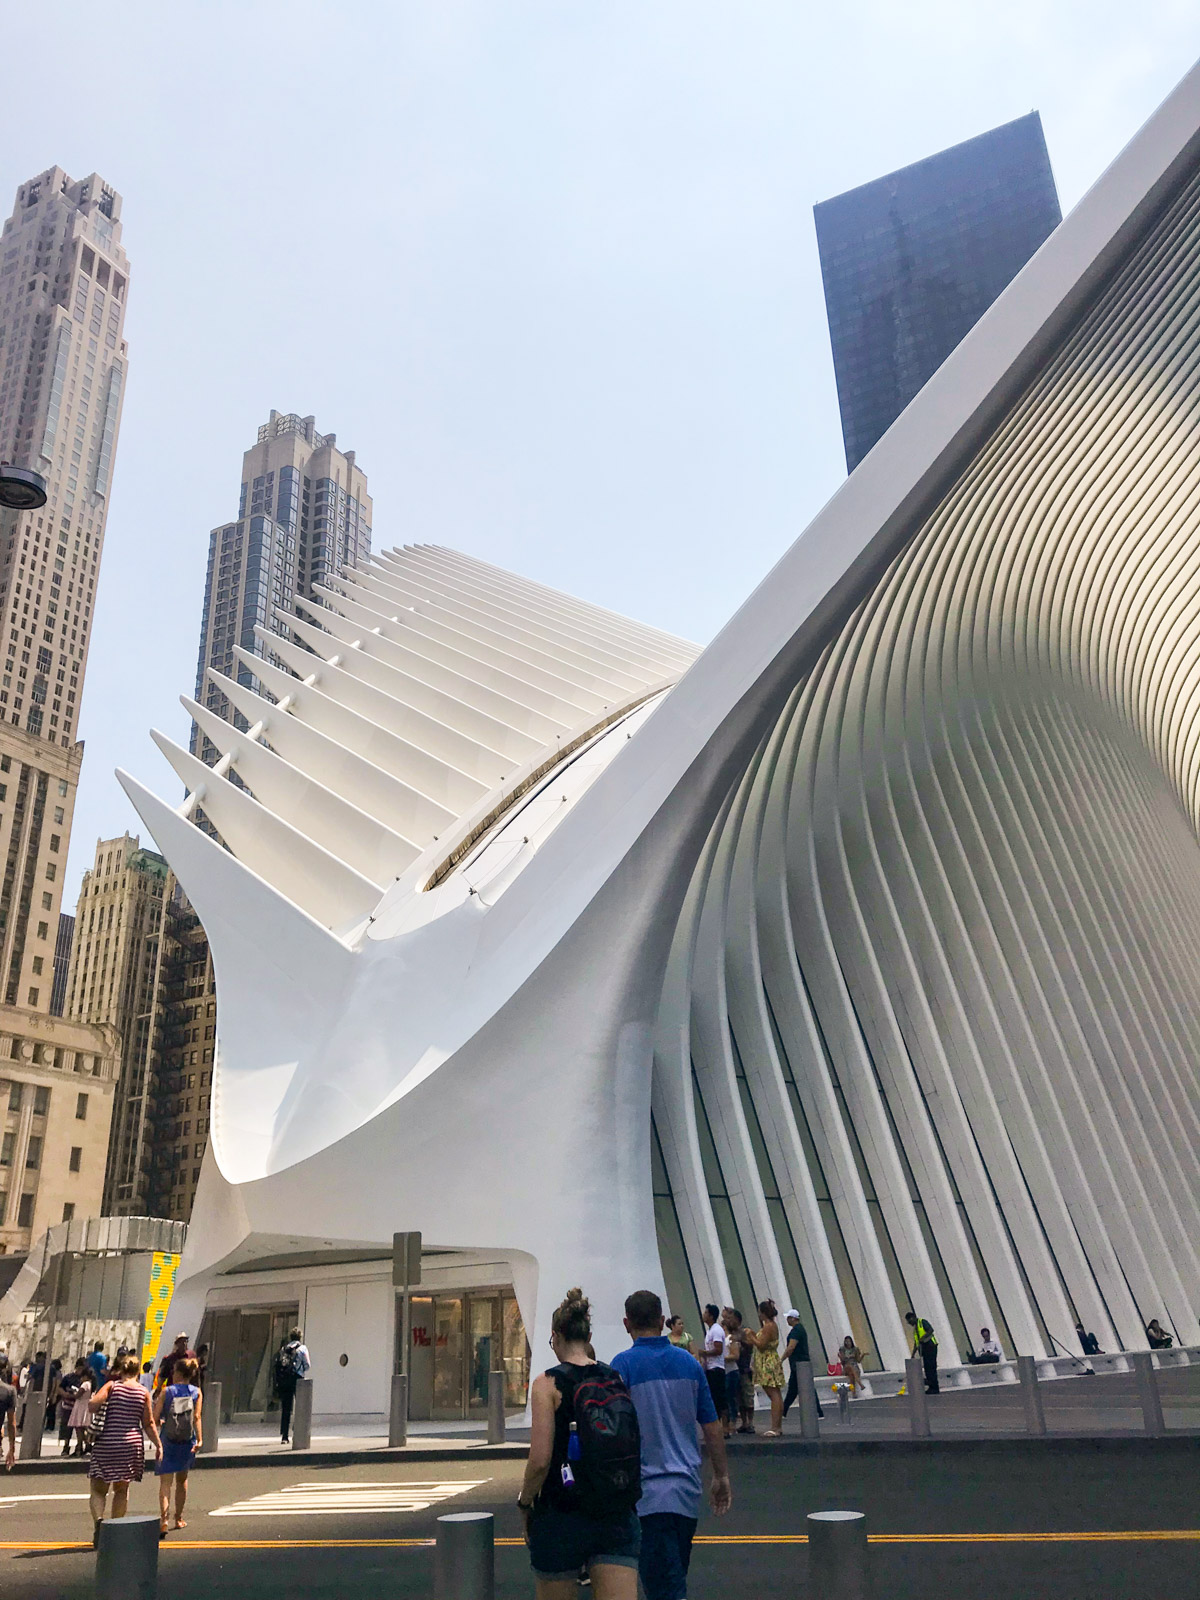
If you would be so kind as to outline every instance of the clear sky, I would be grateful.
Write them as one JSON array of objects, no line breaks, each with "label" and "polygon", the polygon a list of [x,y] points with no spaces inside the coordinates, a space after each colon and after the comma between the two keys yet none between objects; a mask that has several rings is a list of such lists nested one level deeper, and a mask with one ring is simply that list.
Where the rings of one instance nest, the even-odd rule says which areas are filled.
[{"label": "clear sky", "polygon": [[1200,53],[1200,9],[1193,0],[915,0],[831,5],[806,0],[289,0],[195,0],[189,5],[14,0],[1,14],[0,201],[6,215],[18,182],[56,162],[77,178],[97,170],[120,191],[132,282],[126,326],[131,364],[80,728],[86,747],[65,907],[100,837],[139,827],[112,774],[122,764],[168,796],[179,787],[147,736],[152,724],[187,742],[178,693],[193,691],[208,529],[236,515],[241,456],[271,408],[308,414],[359,456],[375,502],[375,546],[434,541],[463,550],[702,642],[710,638],[840,482],[843,459],[811,212],[813,203],[1033,109],[1041,112],[1065,212],[1075,202]]}]

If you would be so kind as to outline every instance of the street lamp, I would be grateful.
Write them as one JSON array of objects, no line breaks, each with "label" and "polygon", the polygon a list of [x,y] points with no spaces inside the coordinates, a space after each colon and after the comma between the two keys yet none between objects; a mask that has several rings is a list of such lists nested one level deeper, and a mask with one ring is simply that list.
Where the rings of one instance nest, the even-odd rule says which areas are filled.
[{"label": "street lamp", "polygon": [[46,480],[35,471],[0,463],[0,507],[22,511],[37,509],[45,505],[47,500]]}]

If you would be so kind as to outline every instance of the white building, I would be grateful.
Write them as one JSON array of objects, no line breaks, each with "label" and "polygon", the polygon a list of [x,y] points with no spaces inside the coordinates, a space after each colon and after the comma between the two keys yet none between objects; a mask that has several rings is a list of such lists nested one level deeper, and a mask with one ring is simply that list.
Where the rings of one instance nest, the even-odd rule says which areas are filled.
[{"label": "white building", "polygon": [[[306,1323],[327,1410],[382,1411],[393,1348],[386,1254],[393,1230],[421,1228],[430,1254],[414,1348],[432,1351],[426,1392],[435,1415],[457,1411],[509,1322],[508,1361],[519,1365],[518,1306],[540,1361],[552,1306],[577,1281],[594,1297],[601,1355],[621,1342],[621,1301],[630,1288],[659,1284],[692,1321],[697,1301],[796,1303],[829,1350],[851,1329],[876,1366],[898,1367],[910,1305],[940,1330],[945,1361],[986,1323],[1009,1352],[1050,1356],[1081,1320],[1110,1349],[1143,1346],[1149,1317],[1200,1343],[1200,721],[1200,70],[1194,70],[979,323],[705,652],[441,549],[399,550],[324,588],[295,677],[266,671],[273,703],[221,681],[251,727],[243,734],[187,703],[221,756],[213,771],[159,740],[192,795],[177,811],[123,779],[209,931],[221,1000],[212,1143],[181,1274],[177,1316],[194,1331],[203,1310],[251,1367],[295,1310]],[[199,804],[230,849],[192,824]]]}]

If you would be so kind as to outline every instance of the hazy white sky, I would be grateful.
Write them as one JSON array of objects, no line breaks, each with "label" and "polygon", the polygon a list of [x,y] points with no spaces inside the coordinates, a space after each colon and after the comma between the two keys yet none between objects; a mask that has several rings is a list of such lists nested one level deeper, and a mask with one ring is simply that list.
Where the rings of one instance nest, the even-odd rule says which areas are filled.
[{"label": "hazy white sky", "polygon": [[147,737],[151,724],[186,739],[178,693],[193,690],[208,529],[236,514],[241,455],[272,408],[308,414],[360,456],[375,502],[374,543],[443,542],[703,642],[709,639],[839,483],[843,460],[811,213],[812,203],[1035,108],[1043,119],[1064,209],[1069,209],[1200,53],[1200,9],[1193,0],[956,0],[823,4],[776,0],[342,0],[194,0],[191,4],[43,2],[5,7],[0,202],[6,212],[18,182],[55,162],[78,178],[96,169],[121,192],[132,273],[127,326],[131,365],[80,729],[87,744],[65,908],[100,837],[139,827],[111,772],[120,763],[169,796],[178,786]]}]

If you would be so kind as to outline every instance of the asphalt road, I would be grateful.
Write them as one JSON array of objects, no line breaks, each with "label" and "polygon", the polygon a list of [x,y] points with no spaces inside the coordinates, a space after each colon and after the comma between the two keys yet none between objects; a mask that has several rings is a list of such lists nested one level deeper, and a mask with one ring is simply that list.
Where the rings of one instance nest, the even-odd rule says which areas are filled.
[{"label": "asphalt road", "polygon": [[[1176,1440],[1154,1455],[1103,1442],[1005,1445],[998,1451],[947,1444],[922,1451],[888,1445],[810,1455],[764,1444],[738,1450],[733,1463],[735,1506],[728,1517],[703,1519],[692,1569],[692,1600],[726,1600],[747,1590],[802,1599],[807,1593],[804,1518],[809,1509],[853,1508],[868,1512],[877,1595],[893,1600],[941,1595],[963,1600],[1134,1600],[1162,1594],[1181,1600],[1200,1591],[1200,1442]],[[498,1540],[517,1540],[520,1462],[476,1460],[306,1468],[297,1464],[207,1469],[192,1474],[187,1531],[170,1535],[160,1554],[159,1594],[166,1600],[267,1600],[432,1595],[432,1539],[438,1513],[451,1509],[494,1509]],[[17,1475],[0,1484],[0,1506],[0,1593],[7,1599],[91,1596],[95,1560],[89,1542],[65,1549],[52,1546],[91,1539],[84,1477]],[[533,1594],[526,1553],[516,1542],[498,1546],[497,1600]],[[149,1513],[156,1505],[149,1477],[132,1491],[131,1511]]]}]

